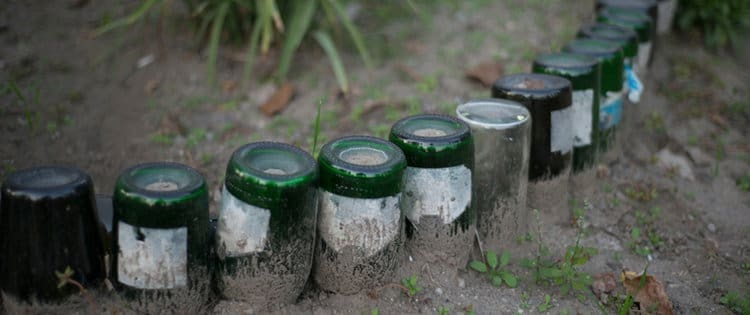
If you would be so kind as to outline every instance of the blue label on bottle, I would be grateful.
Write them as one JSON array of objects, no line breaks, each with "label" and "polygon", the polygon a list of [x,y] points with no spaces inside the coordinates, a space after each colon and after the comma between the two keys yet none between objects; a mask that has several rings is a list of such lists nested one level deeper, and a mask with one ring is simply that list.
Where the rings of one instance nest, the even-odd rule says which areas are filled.
[{"label": "blue label on bottle", "polygon": [[600,108],[600,118],[599,129],[604,130],[609,129],[615,126],[620,122],[622,113],[623,93],[622,91],[618,92],[607,92],[604,103]]},{"label": "blue label on bottle", "polygon": [[642,93],[644,88],[642,83],[635,72],[630,65],[625,65],[625,88],[627,92],[628,98],[632,103],[639,103],[640,99]]}]

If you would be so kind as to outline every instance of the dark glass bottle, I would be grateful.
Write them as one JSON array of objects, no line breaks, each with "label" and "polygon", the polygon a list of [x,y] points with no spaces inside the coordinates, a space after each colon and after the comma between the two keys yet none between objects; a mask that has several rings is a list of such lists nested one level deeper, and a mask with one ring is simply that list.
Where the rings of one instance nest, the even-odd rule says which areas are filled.
[{"label": "dark glass bottle", "polygon": [[[210,278],[209,270],[208,215],[208,194],[204,179],[197,171],[185,165],[169,162],[156,162],[137,165],[123,171],[117,179],[112,199],[114,212],[112,228],[113,249],[117,254],[113,255],[112,276],[115,285],[124,292],[127,297],[140,300],[139,305],[161,302],[167,303],[163,307],[178,312],[196,311],[185,307],[203,304],[208,298]],[[195,292],[194,296],[181,292]]]},{"label": "dark glass bottle", "polygon": [[598,60],[594,57],[569,53],[552,53],[538,56],[534,61],[532,68],[533,72],[560,76],[568,79],[571,83],[573,92],[572,96],[574,139],[573,170],[578,172],[592,168],[597,162],[597,150],[599,119],[601,67]]},{"label": "dark glass bottle", "polygon": [[216,236],[216,248],[219,261],[218,286],[223,298],[248,302],[261,311],[275,304],[293,303],[301,292],[309,276],[312,267],[317,207],[316,191],[317,167],[312,156],[298,148],[287,144],[271,142],[258,142],[245,145],[234,152],[227,167]]},{"label": "dark glass bottle", "polygon": [[464,267],[468,261],[475,235],[475,217],[472,202],[472,181],[474,150],[474,145],[469,127],[463,121],[443,115],[423,114],[404,118],[392,125],[389,140],[403,150],[408,165],[403,176],[402,210],[406,216],[406,246],[410,254],[418,260],[445,263],[453,267]]},{"label": "dark glass bottle", "polygon": [[596,20],[599,22],[620,26],[634,30],[637,34],[639,42],[638,47],[638,58],[633,62],[634,68],[644,73],[648,67],[653,54],[654,23],[648,14],[637,10],[609,7],[606,7],[599,11]]},{"label": "dark glass bottle", "polygon": [[406,163],[403,153],[397,146],[381,139],[367,136],[350,136],[333,140],[322,147],[319,159],[320,190],[319,195],[318,237],[313,273],[316,283],[323,290],[349,294],[378,285],[389,280],[396,266],[403,241],[403,216],[400,208],[402,179]]},{"label": "dark glass bottle", "polygon": [[2,184],[0,210],[0,291],[24,300],[32,298],[44,301],[55,301],[79,291],[74,285],[58,286],[58,276],[69,268],[73,273],[69,277],[87,287],[96,287],[105,277],[104,249],[95,206],[93,186],[90,176],[77,169],[59,166],[45,166],[20,170],[9,174]]},{"label": "dark glass bottle", "polygon": [[622,112],[624,77],[624,55],[621,47],[617,43],[605,41],[588,39],[578,39],[571,42],[564,47],[564,51],[572,53],[586,55],[594,57],[598,59],[601,65],[601,78],[600,85],[601,91],[599,119],[599,142],[598,146],[599,152],[607,152],[615,147],[616,128],[621,119]]},{"label": "dark glass bottle", "polygon": [[502,77],[495,81],[492,87],[492,96],[497,98],[513,100],[523,104],[530,112],[532,119],[532,130],[531,149],[529,169],[529,182],[544,180],[566,173],[570,169],[573,154],[572,95],[571,83],[567,79],[557,76],[541,74],[516,74]]}]

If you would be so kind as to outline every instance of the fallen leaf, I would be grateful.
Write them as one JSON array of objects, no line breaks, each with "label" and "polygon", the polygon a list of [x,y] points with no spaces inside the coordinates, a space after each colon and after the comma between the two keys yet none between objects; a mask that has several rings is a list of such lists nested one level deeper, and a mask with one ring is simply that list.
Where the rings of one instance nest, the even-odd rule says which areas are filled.
[{"label": "fallen leaf", "polygon": [[598,274],[593,277],[593,282],[591,286],[593,294],[603,303],[606,304],[609,296],[612,294],[617,287],[617,283],[615,275],[610,272]]},{"label": "fallen leaf", "polygon": [[175,113],[168,113],[164,117],[159,124],[158,131],[160,134],[167,135],[169,134],[174,135],[185,135],[187,130],[180,120],[178,115]]},{"label": "fallen leaf", "polygon": [[233,80],[223,80],[221,83],[221,88],[223,92],[227,93],[231,92],[235,90],[237,86],[237,81]]},{"label": "fallen leaf", "polygon": [[722,116],[718,114],[712,114],[710,117],[713,122],[721,126],[721,127],[726,129],[727,128],[729,124],[727,120]]},{"label": "fallen leaf", "polygon": [[597,165],[596,174],[598,178],[604,178],[609,176],[610,172],[610,170],[608,166],[603,164],[599,164]]},{"label": "fallen leaf", "polygon": [[290,83],[285,83],[280,87],[261,105],[260,110],[267,116],[272,116],[278,113],[284,109],[288,104],[292,97],[294,92],[293,87]]},{"label": "fallen leaf", "polygon": [[[648,314],[670,315],[673,314],[672,308],[672,304],[665,292],[663,285],[653,276],[649,275],[639,275],[633,271],[623,270],[620,277],[627,294],[633,296],[635,302],[639,303],[640,309]],[[641,284],[643,277],[645,278]]]},{"label": "fallen leaf", "polygon": [[503,67],[501,63],[494,61],[486,61],[478,64],[472,67],[466,71],[466,75],[468,79],[474,80],[478,82],[487,87],[492,86],[495,80],[502,76],[503,72]]},{"label": "fallen leaf", "polygon": [[144,87],[144,91],[147,95],[151,95],[155,90],[157,90],[160,84],[160,80],[156,79],[151,79],[146,83]]}]

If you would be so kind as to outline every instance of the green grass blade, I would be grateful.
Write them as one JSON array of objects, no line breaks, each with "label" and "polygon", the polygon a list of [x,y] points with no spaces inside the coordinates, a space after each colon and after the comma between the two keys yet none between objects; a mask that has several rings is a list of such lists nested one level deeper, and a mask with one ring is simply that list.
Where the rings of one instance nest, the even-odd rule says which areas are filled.
[{"label": "green grass blade", "polygon": [[8,82],[8,86],[10,89],[16,96],[25,106],[26,102],[25,98],[18,87],[17,86],[14,80],[9,80]]},{"label": "green grass blade", "polygon": [[286,30],[282,47],[279,59],[279,65],[277,69],[276,75],[278,79],[285,79],[291,63],[293,55],[301,42],[311,23],[313,17],[316,10],[317,0],[309,0],[296,2],[294,7],[290,22]]},{"label": "green grass blade", "polygon": [[336,78],[339,84],[341,90],[344,94],[348,93],[348,81],[343,65],[339,56],[337,50],[328,34],[320,31],[316,31],[313,35],[316,40],[324,50],[330,61]]},{"label": "green grass blade", "polygon": [[368,69],[372,69],[373,68],[371,59],[368,51],[365,45],[361,35],[356,27],[349,18],[346,12],[341,4],[336,0],[324,0],[329,2],[334,9],[338,15],[342,23],[349,34],[357,49],[359,53],[361,58]]},{"label": "green grass blade", "polygon": [[224,2],[219,6],[216,17],[214,19],[209,40],[208,55],[207,68],[208,66],[208,84],[211,85],[215,83],[216,75],[216,66],[218,51],[218,47],[221,35],[222,27],[229,8],[229,2]]},{"label": "green grass blade", "polygon": [[245,85],[249,82],[250,74],[252,70],[253,61],[257,51],[257,47],[260,39],[262,20],[257,18],[254,24],[252,32],[249,40],[247,53],[246,54],[244,67],[243,72],[242,81]]},{"label": "green grass blade", "polygon": [[158,1],[163,1],[161,0],[145,0],[135,11],[128,16],[114,21],[106,24],[98,28],[94,31],[94,35],[97,36],[112,30],[118,28],[129,25],[134,23],[138,20],[143,17],[148,10],[150,8]]}]

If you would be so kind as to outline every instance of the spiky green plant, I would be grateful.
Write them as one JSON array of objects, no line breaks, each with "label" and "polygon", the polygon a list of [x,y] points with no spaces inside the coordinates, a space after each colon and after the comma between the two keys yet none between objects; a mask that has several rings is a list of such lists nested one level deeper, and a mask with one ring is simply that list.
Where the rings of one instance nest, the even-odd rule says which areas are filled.
[{"label": "spiky green plant", "polygon": [[[247,43],[243,73],[243,82],[247,82],[251,74],[253,62],[256,54],[267,54],[274,43],[280,44],[278,64],[274,76],[279,81],[285,80],[298,47],[306,37],[311,36],[321,47],[330,61],[341,91],[347,94],[349,86],[344,67],[335,44],[323,23],[314,23],[316,14],[324,16],[328,26],[343,26],[367,68],[372,68],[372,62],[359,30],[352,22],[340,0],[316,0],[294,1],[259,0],[183,0],[196,27],[198,38],[203,38],[208,31],[207,66],[208,83],[213,84],[216,79],[216,66],[220,43],[223,39],[236,43]],[[171,0],[143,0],[139,6],[128,15],[97,28],[93,33],[100,35],[116,29],[131,25],[143,19],[149,11],[156,7],[163,7],[164,3]]]}]

